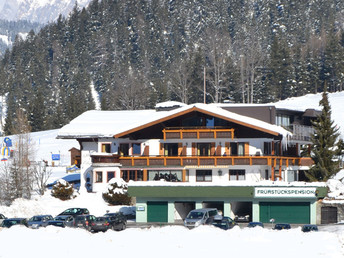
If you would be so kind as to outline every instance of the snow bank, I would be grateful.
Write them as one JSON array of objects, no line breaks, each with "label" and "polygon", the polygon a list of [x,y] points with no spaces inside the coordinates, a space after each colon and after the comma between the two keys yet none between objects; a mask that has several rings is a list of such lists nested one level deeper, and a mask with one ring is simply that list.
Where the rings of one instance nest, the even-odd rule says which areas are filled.
[{"label": "snow bank", "polygon": [[[141,257],[145,256],[156,257],[174,258],[179,257],[195,257],[200,258],[221,257],[225,254],[235,257],[260,257],[273,258],[277,256],[281,258],[300,257],[310,257],[315,258],[319,257],[336,258],[343,257],[343,239],[339,236],[343,233],[342,229],[336,233],[325,232],[304,233],[298,228],[282,231],[274,231],[270,229],[257,228],[249,229],[241,229],[237,227],[227,231],[209,226],[203,226],[190,230],[182,226],[155,227],[146,229],[137,229],[131,228],[118,232],[110,230],[105,233],[93,234],[81,229],[59,228],[52,227],[42,228],[36,230],[18,226],[0,231],[0,243],[7,243],[1,246],[1,258],[23,257],[50,258],[71,257],[109,257],[113,256],[120,257]],[[17,247],[20,242],[20,248]]]}]

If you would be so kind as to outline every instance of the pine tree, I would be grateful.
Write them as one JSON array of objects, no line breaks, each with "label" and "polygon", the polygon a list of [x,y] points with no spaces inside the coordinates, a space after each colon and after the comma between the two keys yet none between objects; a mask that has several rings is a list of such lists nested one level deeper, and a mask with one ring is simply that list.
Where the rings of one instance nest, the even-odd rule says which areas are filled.
[{"label": "pine tree", "polygon": [[339,136],[338,129],[331,119],[331,108],[328,100],[328,96],[326,86],[325,87],[321,100],[319,103],[322,107],[322,111],[318,118],[313,122],[313,126],[315,131],[312,137],[311,157],[314,162],[314,166],[305,174],[311,181],[326,181],[334,175],[339,171],[339,163],[336,159],[336,155],[338,154],[338,148],[342,148],[338,145],[342,142],[337,140]]}]

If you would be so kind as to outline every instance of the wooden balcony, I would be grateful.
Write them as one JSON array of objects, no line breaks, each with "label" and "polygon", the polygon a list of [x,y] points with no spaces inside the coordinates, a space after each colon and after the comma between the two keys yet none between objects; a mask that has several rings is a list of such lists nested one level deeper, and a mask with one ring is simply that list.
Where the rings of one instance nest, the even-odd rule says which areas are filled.
[{"label": "wooden balcony", "polygon": [[310,158],[292,157],[268,156],[180,156],[176,157],[160,156],[142,156],[138,157],[119,157],[119,163],[126,167],[153,167],[160,166],[164,167],[175,166],[179,167],[192,166],[219,166],[242,165],[266,165],[275,167],[280,166],[285,166],[287,167],[292,165],[301,166],[309,166],[312,164],[312,160]]},{"label": "wooden balcony", "polygon": [[92,163],[98,164],[101,163],[107,163],[105,164],[112,163],[119,163],[119,155],[111,154],[113,155],[103,154],[105,155],[99,154],[95,155],[91,155]]},{"label": "wooden balcony", "polygon": [[205,139],[203,138],[219,139],[223,138],[230,139],[228,138],[233,139],[234,137],[234,129],[212,128],[213,129],[207,128],[195,128],[191,129],[185,128],[164,128],[163,131],[164,140],[169,139]]}]

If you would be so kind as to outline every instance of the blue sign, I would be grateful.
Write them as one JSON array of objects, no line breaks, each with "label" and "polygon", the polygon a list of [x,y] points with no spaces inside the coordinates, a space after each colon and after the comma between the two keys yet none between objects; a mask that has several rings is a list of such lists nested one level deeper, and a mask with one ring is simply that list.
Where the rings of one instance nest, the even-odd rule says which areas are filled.
[{"label": "blue sign", "polygon": [[54,161],[60,160],[60,154],[52,154],[52,160],[56,160]]},{"label": "blue sign", "polygon": [[5,143],[7,147],[12,147],[12,142],[10,138],[9,137],[5,137],[4,139],[4,143]]}]

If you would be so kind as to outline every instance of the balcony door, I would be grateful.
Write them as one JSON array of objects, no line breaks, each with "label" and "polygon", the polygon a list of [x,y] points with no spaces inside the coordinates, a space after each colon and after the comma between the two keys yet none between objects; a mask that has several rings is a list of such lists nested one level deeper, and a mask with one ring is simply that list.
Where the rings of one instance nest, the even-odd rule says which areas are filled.
[{"label": "balcony door", "polygon": [[197,146],[197,151],[198,156],[210,156],[211,150],[211,144],[209,143],[198,143]]},{"label": "balcony door", "polygon": [[178,156],[178,143],[165,143],[164,146],[164,156]]}]

